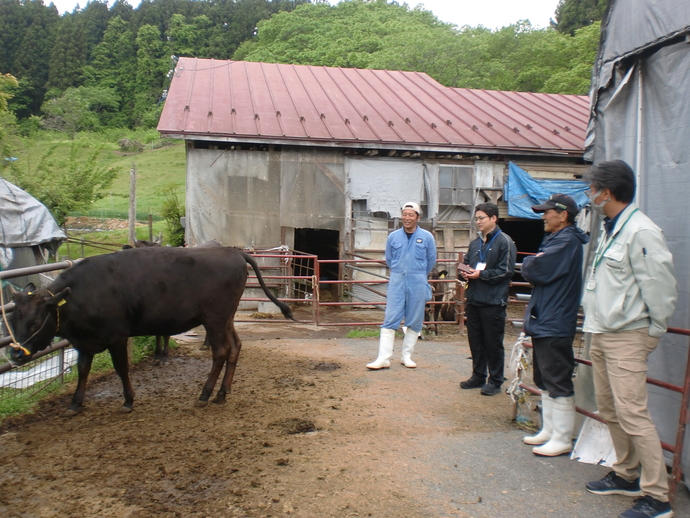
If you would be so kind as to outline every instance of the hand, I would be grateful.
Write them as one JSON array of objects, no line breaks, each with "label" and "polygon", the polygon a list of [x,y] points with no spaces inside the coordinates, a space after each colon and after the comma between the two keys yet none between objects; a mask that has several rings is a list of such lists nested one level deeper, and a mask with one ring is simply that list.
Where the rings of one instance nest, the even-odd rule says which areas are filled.
[{"label": "hand", "polygon": [[462,277],[466,280],[473,279],[477,279],[480,277],[481,271],[479,270],[472,269],[472,272],[470,273],[461,272]]}]

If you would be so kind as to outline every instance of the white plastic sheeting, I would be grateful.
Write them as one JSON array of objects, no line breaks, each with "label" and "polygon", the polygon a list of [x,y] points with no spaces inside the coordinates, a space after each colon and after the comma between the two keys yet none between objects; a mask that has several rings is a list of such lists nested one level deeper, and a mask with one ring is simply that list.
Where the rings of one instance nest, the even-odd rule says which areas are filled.
[{"label": "white plastic sheeting", "polygon": [[381,158],[373,159],[346,159],[346,173],[348,180],[347,192],[351,200],[363,199],[367,200],[367,209],[371,212],[386,212],[392,217],[398,217],[402,207],[407,201],[413,201],[421,204],[424,193],[424,167],[422,161],[405,161]]}]

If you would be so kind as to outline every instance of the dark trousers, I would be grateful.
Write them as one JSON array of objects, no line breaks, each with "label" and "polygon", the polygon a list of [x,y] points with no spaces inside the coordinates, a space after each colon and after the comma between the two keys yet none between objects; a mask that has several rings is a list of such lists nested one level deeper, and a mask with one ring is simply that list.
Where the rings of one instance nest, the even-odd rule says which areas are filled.
[{"label": "dark trousers", "polygon": [[478,306],[467,304],[465,308],[465,312],[467,319],[466,326],[473,364],[473,377],[486,380],[487,372],[489,377],[487,382],[500,387],[504,381],[504,362],[505,356],[503,343],[505,330],[506,306]]},{"label": "dark trousers", "polygon": [[574,396],[574,387],[572,379],[575,366],[574,354],[572,346],[574,337],[550,337],[532,338],[533,350],[533,376],[535,384],[542,390],[547,390],[551,398]]}]

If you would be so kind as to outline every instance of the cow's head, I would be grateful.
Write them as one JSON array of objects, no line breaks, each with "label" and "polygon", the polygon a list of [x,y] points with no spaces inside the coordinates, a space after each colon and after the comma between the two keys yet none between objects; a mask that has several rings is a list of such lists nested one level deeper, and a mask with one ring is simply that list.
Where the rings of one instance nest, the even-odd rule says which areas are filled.
[{"label": "cow's head", "polygon": [[10,352],[10,358],[13,362],[21,364],[30,360],[33,354],[48,347],[58,330],[58,317],[59,305],[63,305],[70,293],[70,288],[66,288],[57,294],[52,294],[46,289],[37,290],[33,284],[28,284],[21,293],[13,290],[12,299],[15,305],[13,310],[8,316],[8,322],[18,348],[13,347]]}]

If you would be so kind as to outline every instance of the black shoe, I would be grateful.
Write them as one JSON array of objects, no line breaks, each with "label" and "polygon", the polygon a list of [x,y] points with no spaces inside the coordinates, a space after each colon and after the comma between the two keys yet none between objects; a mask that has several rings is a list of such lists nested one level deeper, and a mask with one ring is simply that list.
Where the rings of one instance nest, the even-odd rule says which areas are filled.
[{"label": "black shoe", "polygon": [[669,502],[662,502],[653,498],[653,497],[647,495],[642,497],[635,499],[633,507],[620,515],[619,518],[670,518],[674,515]]},{"label": "black shoe", "polygon": [[619,495],[636,496],[642,495],[639,484],[639,476],[635,481],[630,482],[617,475],[614,471],[610,471],[605,477],[600,480],[586,483],[586,488],[590,493],[605,495],[611,495],[615,494]]},{"label": "black shoe", "polygon": [[480,392],[482,396],[483,395],[488,396],[492,396],[497,394],[501,392],[501,387],[493,384],[491,383],[487,383],[482,387]]},{"label": "black shoe", "polygon": [[463,389],[471,389],[484,387],[485,381],[479,378],[472,376],[471,378],[465,381],[460,382],[460,387]]}]

